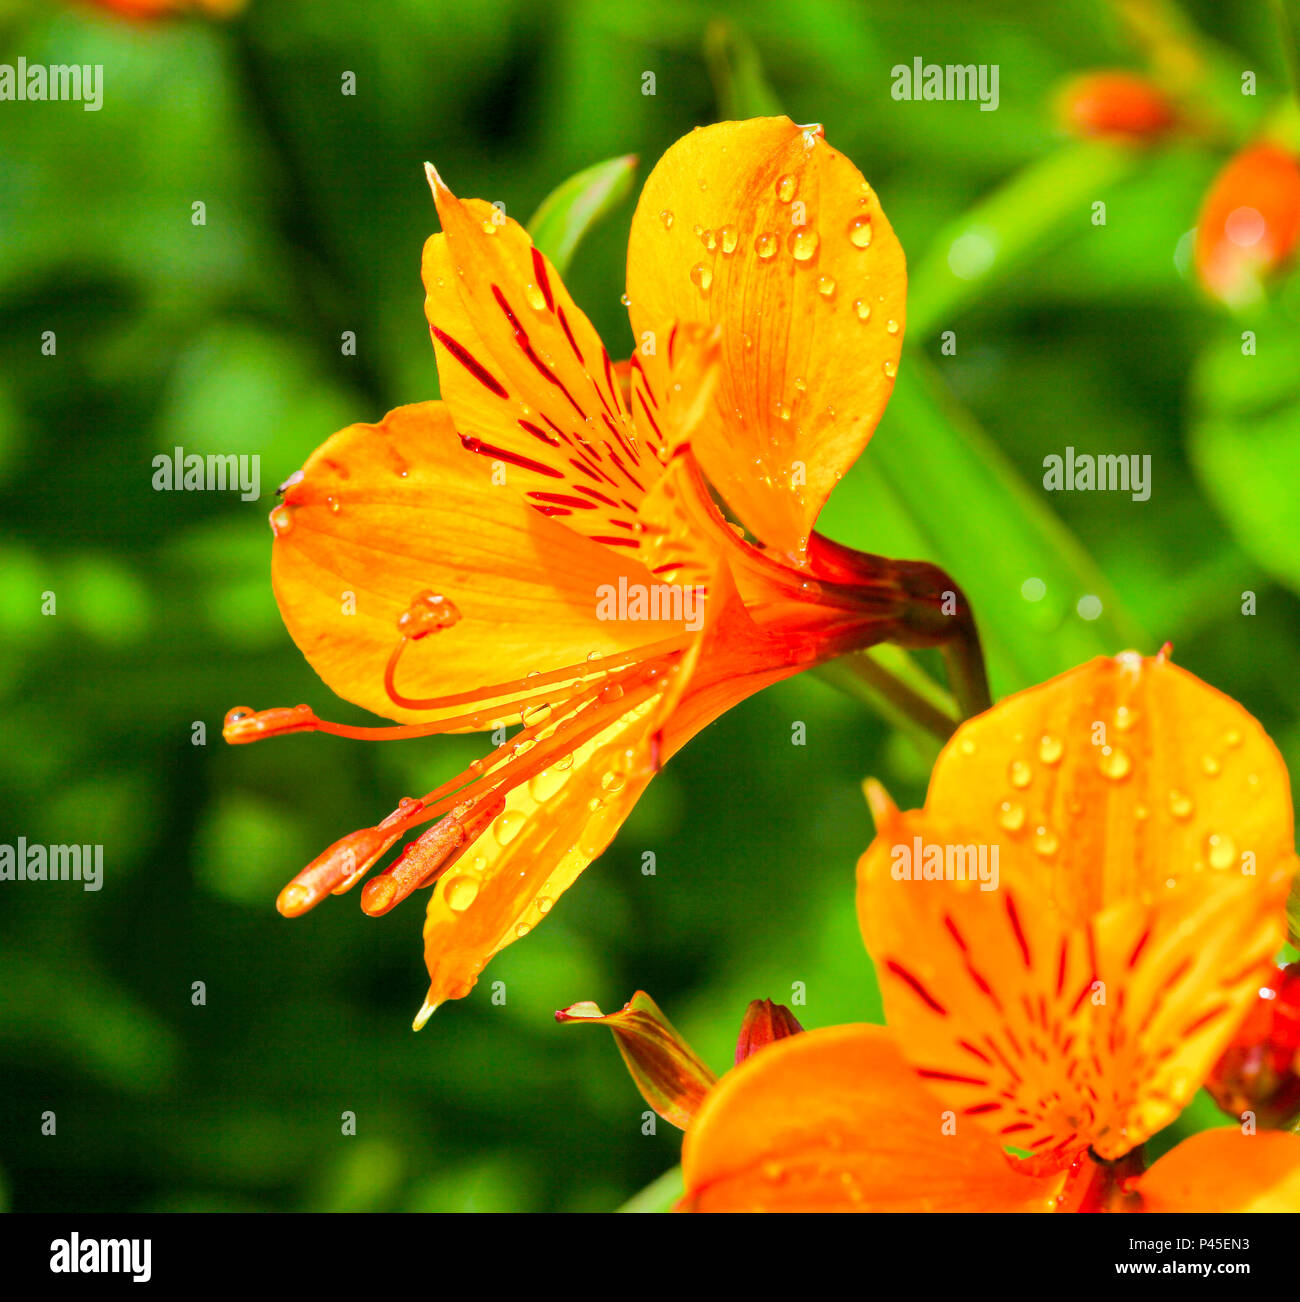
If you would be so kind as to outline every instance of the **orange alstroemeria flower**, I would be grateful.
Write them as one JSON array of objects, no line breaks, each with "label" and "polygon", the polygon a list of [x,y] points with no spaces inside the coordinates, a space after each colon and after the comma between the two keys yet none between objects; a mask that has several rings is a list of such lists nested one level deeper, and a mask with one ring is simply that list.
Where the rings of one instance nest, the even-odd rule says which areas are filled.
[{"label": "orange alstroemeria flower", "polygon": [[1121,140],[1136,143],[1152,141],[1164,136],[1178,123],[1178,115],[1171,101],[1155,83],[1140,74],[1123,70],[1104,70],[1085,73],[1070,79],[1057,94],[1056,113],[1067,130],[1084,137]]},{"label": "orange alstroemeria flower", "polygon": [[[490,956],[529,931],[610,840],[657,768],[699,730],[743,698],[802,669],[885,639],[932,646],[972,628],[963,598],[935,567],[855,554],[812,533],[821,504],[871,436],[891,391],[902,339],[906,277],[903,253],[869,185],[819,131],[778,118],[719,124],[678,141],[649,176],[632,223],[626,286],[637,349],[628,372],[629,402],[601,340],[525,230],[485,201],[460,199],[429,169],[442,231],[426,243],[422,277],[444,401],[400,408],[376,425],[355,425],[333,436],[286,485],[272,519],[274,589],[290,635],[336,694],[407,726],[379,730],[324,723],[308,708],[230,712],[225,737],[235,743],[300,730],[391,738],[523,724],[521,731],[463,774],[333,845],[280,894],[280,912],[293,916],[350,887],[405,833],[438,820],[362,891],[362,908],[381,914],[422,885],[434,884],[424,934],[431,985],[417,1028],[441,1001],[466,996]],[[709,483],[759,540],[753,544],[718,511]]]},{"label": "orange alstroemeria flower", "polygon": [[1300,1210],[1300,1135],[1231,1128],[1197,1133],[1143,1172],[1141,1146],[1189,1103],[1251,1008],[1283,937],[1285,896],[1296,867],[1289,782],[1281,757],[1258,723],[1235,703],[1164,659],[1101,658],[1004,702],[960,727],[937,761],[924,809],[901,814],[878,787],[868,784],[879,833],[859,864],[858,916],[878,973],[888,1025],[818,1029],[771,1046],[724,1077],[693,1111],[682,1150],[687,1207],[704,1210]]},{"label": "orange alstroemeria flower", "polygon": [[1293,152],[1274,143],[1260,142],[1237,153],[1218,173],[1206,194],[1198,220],[1193,261],[1199,279],[1207,292],[1233,306],[1249,303],[1260,294],[1260,281],[1289,261],[1300,240],[1300,161]]},{"label": "orange alstroemeria flower", "polygon": [[85,0],[85,2],[132,19],[151,19],[190,14],[197,14],[223,18],[242,12],[248,0]]}]

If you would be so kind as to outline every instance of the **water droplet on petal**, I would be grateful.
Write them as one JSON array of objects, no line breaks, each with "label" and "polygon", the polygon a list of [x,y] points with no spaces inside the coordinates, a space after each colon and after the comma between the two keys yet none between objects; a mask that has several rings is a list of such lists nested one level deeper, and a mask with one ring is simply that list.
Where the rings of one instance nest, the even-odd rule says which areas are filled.
[{"label": "water droplet on petal", "polygon": [[1036,830],[1033,842],[1034,850],[1043,857],[1050,857],[1054,855],[1059,847],[1059,840],[1051,830],[1044,826],[1040,826]]},{"label": "water droplet on petal", "polygon": [[859,216],[853,220],[848,229],[848,234],[851,244],[860,249],[864,249],[870,246],[872,239],[872,231],[870,219],[865,216]]},{"label": "water droplet on petal", "polygon": [[1049,765],[1054,765],[1059,762],[1063,752],[1063,744],[1059,738],[1044,734],[1040,740],[1039,747],[1039,757],[1042,762]]},{"label": "water droplet on petal", "polygon": [[1019,789],[1024,789],[1031,784],[1033,775],[1031,767],[1027,762],[1018,759],[1011,762],[1008,768],[1008,778],[1012,785]]},{"label": "water droplet on petal", "polygon": [[777,241],[775,236],[770,233],[762,233],[755,240],[755,250],[759,258],[763,260],[770,260],[777,251]]},{"label": "water droplet on petal", "polygon": [[1191,797],[1178,789],[1172,789],[1169,794],[1169,808],[1174,817],[1184,821],[1193,813],[1194,803]]},{"label": "water droplet on petal", "polygon": [[1010,831],[1017,831],[1024,825],[1025,813],[1023,807],[1018,803],[1010,801],[1003,801],[999,808],[998,820],[1001,826]]},{"label": "water droplet on petal", "polygon": [[738,241],[738,232],[734,226],[727,225],[722,227],[719,232],[719,241],[722,253],[729,256],[735,251]]},{"label": "water droplet on petal", "polygon": [[1099,769],[1102,775],[1113,781],[1123,780],[1131,771],[1131,760],[1125,751],[1117,747],[1113,748],[1103,748],[1103,753],[1099,762]]},{"label": "water droplet on petal", "polygon": [[462,875],[448,881],[445,888],[444,897],[449,908],[455,912],[464,912],[478,896],[480,885],[476,878]]},{"label": "water droplet on petal", "polygon": [[871,312],[871,307],[865,300],[860,299],[855,301],[853,305],[854,311],[860,321],[866,322],[870,318]]},{"label": "water droplet on petal", "polygon": [[776,194],[779,201],[783,203],[788,203],[792,201],[796,193],[797,183],[795,177],[789,174],[783,174],[776,182]]},{"label": "water droplet on petal", "polygon": [[671,229],[675,219],[674,214],[669,210],[660,210],[659,216],[666,231]]},{"label": "water droplet on petal", "polygon": [[836,283],[833,278],[827,276],[823,276],[819,278],[817,286],[819,294],[824,298],[829,300],[834,296],[836,289]]},{"label": "water droplet on petal", "polygon": [[547,308],[544,293],[534,283],[527,283],[525,290],[525,297],[530,307],[536,311],[543,311]]},{"label": "water droplet on petal", "polygon": [[523,828],[525,821],[525,817],[521,812],[514,810],[508,810],[501,814],[493,825],[493,834],[500,845],[505,846],[515,839]]},{"label": "water droplet on petal", "polygon": [[792,231],[787,240],[788,247],[792,255],[797,262],[806,262],[810,260],[816,255],[820,241],[817,232],[804,227],[799,227]]},{"label": "water droplet on petal", "polygon": [[1235,843],[1231,837],[1226,834],[1212,834],[1207,838],[1206,847],[1208,857],[1211,867],[1220,870],[1228,868],[1235,862],[1237,852]]},{"label": "water droplet on petal", "polygon": [[1208,777],[1216,777],[1220,772],[1220,765],[1218,760],[1210,754],[1205,754],[1201,760],[1201,767],[1204,774]]},{"label": "water droplet on petal", "polygon": [[703,293],[707,294],[711,287],[713,276],[712,270],[702,263],[696,263],[690,271],[690,279]]}]

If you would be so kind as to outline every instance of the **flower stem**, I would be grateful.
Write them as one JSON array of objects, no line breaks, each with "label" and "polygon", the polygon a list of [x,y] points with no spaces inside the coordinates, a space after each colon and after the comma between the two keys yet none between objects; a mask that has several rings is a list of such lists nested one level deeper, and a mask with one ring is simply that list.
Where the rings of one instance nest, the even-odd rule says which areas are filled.
[{"label": "flower stem", "polygon": [[979,634],[973,618],[962,619],[956,636],[942,647],[952,693],[956,701],[961,720],[966,720],[991,707],[992,701]]},{"label": "flower stem", "polygon": [[[893,724],[912,728],[945,743],[957,726],[955,719],[940,703],[947,695],[899,648],[882,646],[871,650],[857,652],[822,666],[818,671],[820,676],[871,706]],[[895,664],[892,668],[881,662],[892,651]]]}]

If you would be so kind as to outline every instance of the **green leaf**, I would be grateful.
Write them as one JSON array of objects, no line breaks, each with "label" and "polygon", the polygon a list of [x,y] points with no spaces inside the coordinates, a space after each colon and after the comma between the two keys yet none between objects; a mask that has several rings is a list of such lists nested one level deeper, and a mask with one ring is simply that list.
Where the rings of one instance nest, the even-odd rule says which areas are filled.
[{"label": "green leaf", "polygon": [[778,97],[767,81],[758,51],[746,34],[722,20],[713,20],[706,29],[704,40],[704,52],[717,97],[720,120],[731,120],[780,115],[784,112]]},{"label": "green leaf", "polygon": [[1244,355],[1241,335],[1234,329],[1201,356],[1192,376],[1191,460],[1206,493],[1243,549],[1273,577],[1300,593],[1300,552],[1296,547],[1296,522],[1300,507],[1300,330],[1275,318],[1257,324],[1258,355]]},{"label": "green leaf", "polygon": [[672,1168],[636,1194],[617,1210],[622,1213],[654,1213],[669,1212],[685,1192],[681,1167]]},{"label": "green leaf", "polygon": [[1091,231],[1092,203],[1109,198],[1110,189],[1125,179],[1143,161],[1141,151],[1092,141],[1069,144],[1024,168],[986,198],[941,231],[926,254],[917,261],[910,275],[907,314],[909,339],[920,343],[938,329],[949,327],[962,310],[1033,257],[1061,244],[1073,232]]},{"label": "green leaf", "polygon": [[625,155],[598,163],[574,175],[550,193],[537,210],[527,226],[534,243],[551,261],[561,275],[566,273],[577,246],[592,226],[624,200],[630,193],[638,161],[636,155]]},{"label": "green leaf", "polygon": [[[855,467],[831,496],[818,528],[853,547],[901,558],[927,560],[942,566],[965,591],[978,622],[996,695],[1026,687],[1100,654],[1113,654],[1131,646],[1150,653],[1143,628],[1123,610],[1105,577],[1037,490],[1026,483],[989,436],[947,390],[934,367],[922,355],[909,353],[904,359],[885,422]],[[1101,612],[1095,620],[1082,618],[1075,607],[1084,595],[1100,598]]]}]

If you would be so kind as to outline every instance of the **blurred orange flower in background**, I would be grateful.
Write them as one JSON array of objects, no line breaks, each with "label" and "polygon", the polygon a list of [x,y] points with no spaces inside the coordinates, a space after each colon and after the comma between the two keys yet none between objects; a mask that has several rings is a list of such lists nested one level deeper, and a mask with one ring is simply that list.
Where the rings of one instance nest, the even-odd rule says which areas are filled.
[{"label": "blurred orange flower in background", "polygon": [[1085,73],[1069,80],[1058,94],[1056,107],[1059,119],[1068,130],[1085,137],[1115,138],[1139,142],[1158,139],[1168,133],[1178,122],[1178,115],[1171,101],[1157,85],[1143,75],[1123,70],[1105,70]]},{"label": "blurred orange flower in background", "polygon": [[223,18],[234,16],[245,8],[248,0],[83,0],[81,1],[132,19],[149,19],[194,14]]},{"label": "blurred orange flower in background", "polygon": [[1286,265],[1300,240],[1300,163],[1294,153],[1276,143],[1260,142],[1240,151],[1223,167],[1208,190],[1198,219],[1194,261],[1201,282],[1212,295],[1232,305],[1248,303],[1260,296],[1262,278]]},{"label": "blurred orange flower in background", "polygon": [[1095,661],[1004,701],[959,729],[936,763],[924,809],[901,814],[874,783],[867,788],[879,830],[858,868],[858,918],[877,969],[888,1026],[840,1026],[784,1039],[728,1073],[691,1112],[683,1152],[687,1208],[706,1210],[1300,1210],[1300,1136],[1224,1129],[1195,1134],[1144,1172],[1141,1146],[1187,1106],[1252,1008],[1284,934],[1284,902],[1296,865],[1288,774],[1270,739],[1243,708],[1166,660],[1127,655]]},{"label": "blurred orange flower in background", "polygon": [[[608,843],[658,767],[708,722],[755,691],[811,665],[884,640],[931,646],[974,634],[964,597],[936,567],[856,554],[812,532],[830,489],[864,448],[891,393],[903,335],[906,277],[903,253],[871,187],[817,129],[770,117],[698,129],[672,147],[650,175],[633,219],[626,286],[637,349],[629,366],[630,404],[598,335],[525,230],[488,202],[457,199],[432,168],[429,175],[443,230],[426,244],[422,273],[443,398],[335,434],[289,482],[273,515],[273,587],[289,632],[325,682],[341,697],[407,725],[385,730],[322,722],[309,708],[230,712],[225,736],[234,743],[303,730],[395,738],[523,724],[521,732],[461,775],[331,846],[280,894],[280,912],[294,916],[356,883],[406,831],[440,820],[362,891],[362,908],[381,914],[421,886],[435,883],[424,932],[430,988],[417,1028],[441,1001],[466,996],[489,957],[528,932]],[[759,541],[720,514],[710,484]]]}]

